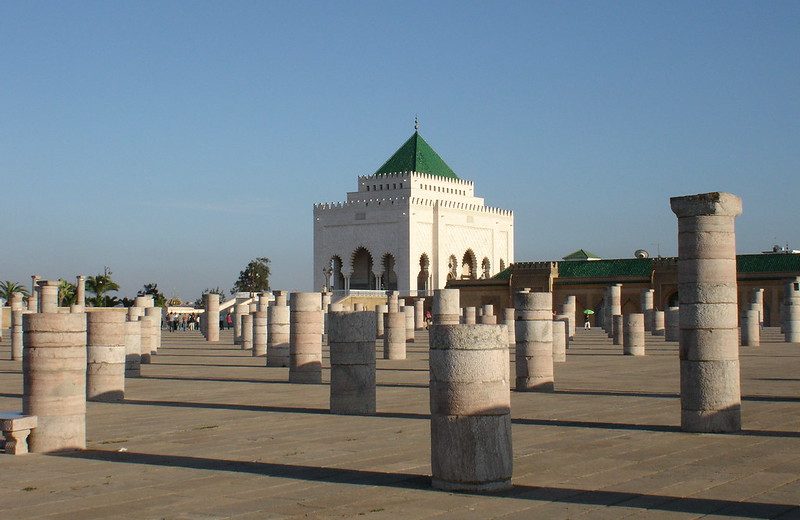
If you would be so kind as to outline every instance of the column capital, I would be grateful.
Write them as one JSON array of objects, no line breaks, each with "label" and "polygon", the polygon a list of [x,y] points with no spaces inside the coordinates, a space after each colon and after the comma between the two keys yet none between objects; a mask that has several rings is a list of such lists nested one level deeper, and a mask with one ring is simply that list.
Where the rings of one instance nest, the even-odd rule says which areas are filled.
[{"label": "column capital", "polygon": [[670,198],[670,206],[673,212],[678,218],[704,216],[726,216],[735,217],[742,213],[742,203],[741,198],[730,193],[720,192],[713,192],[701,194],[674,197]]}]

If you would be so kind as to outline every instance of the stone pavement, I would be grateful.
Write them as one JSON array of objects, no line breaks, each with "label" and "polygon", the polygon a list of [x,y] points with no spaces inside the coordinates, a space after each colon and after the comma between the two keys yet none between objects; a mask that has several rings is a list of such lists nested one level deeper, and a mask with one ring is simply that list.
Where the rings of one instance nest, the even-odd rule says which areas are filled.
[{"label": "stone pavement", "polygon": [[[164,333],[164,344],[150,365],[142,365],[142,379],[126,379],[126,400],[118,403],[88,402],[87,451],[60,455],[0,456],[0,518],[92,519],[96,518],[195,519],[236,518],[593,518],[729,518],[733,517],[800,518],[800,345],[783,343],[777,330],[769,329],[758,348],[741,348],[743,433],[717,435],[680,433],[677,344],[648,336],[646,357],[624,356],[600,330],[580,331],[564,362],[555,364],[555,393],[512,393],[514,490],[493,496],[445,493],[430,489],[427,333],[417,333],[417,342],[409,344],[407,361],[378,360],[377,417],[328,415],[328,385],[288,385],[288,369],[260,366],[265,362],[232,346],[232,333],[223,330],[219,346],[202,342],[198,333]],[[8,334],[0,345],[0,410],[21,410],[21,362],[11,362]],[[329,381],[328,359],[325,351],[323,381]]]}]

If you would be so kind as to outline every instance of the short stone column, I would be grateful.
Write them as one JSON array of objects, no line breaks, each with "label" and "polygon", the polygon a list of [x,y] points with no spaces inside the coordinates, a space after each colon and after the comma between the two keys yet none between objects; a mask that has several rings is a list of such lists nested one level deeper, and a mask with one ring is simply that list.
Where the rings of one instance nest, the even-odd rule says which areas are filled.
[{"label": "short stone column", "polygon": [[86,314],[82,313],[71,314],[39,313],[23,315],[24,344],[23,373],[23,394],[22,405],[23,415],[37,415],[39,425],[32,430],[28,441],[30,453],[41,453],[73,449],[86,449],[86,381],[87,359]]},{"label": "short stone column", "polygon": [[266,310],[258,310],[253,316],[253,348],[252,353],[253,357],[265,357],[267,352],[267,327],[268,319]]},{"label": "short stone column", "polygon": [[220,338],[220,331],[219,327],[220,315],[220,294],[208,293],[204,295],[205,334],[206,334],[206,342],[218,342]]},{"label": "short stone column", "polygon": [[418,298],[414,303],[414,312],[415,330],[424,330],[426,327],[426,322],[424,312],[424,298]]},{"label": "short stone column", "polygon": [[236,345],[241,345],[243,340],[242,333],[242,316],[249,313],[249,304],[243,303],[236,303],[234,306],[233,325],[234,343]]},{"label": "short stone column", "polygon": [[[660,310],[655,310],[655,308],[652,312],[652,334],[655,336],[665,336],[665,312]],[[646,316],[645,318],[645,324],[646,322]]]},{"label": "short stone column", "polygon": [[86,278],[82,275],[78,275],[76,279],[76,297],[75,304],[80,306],[85,307],[85,282]]},{"label": "short stone column", "polygon": [[287,305],[286,294],[284,291],[274,291],[275,300],[274,304],[269,306],[267,312],[268,316],[267,321],[267,328],[268,332],[267,343],[267,355],[266,366],[271,367],[289,367],[289,340],[290,336],[289,309]]},{"label": "short stone column", "polygon": [[161,346],[162,340],[162,332],[161,327],[162,315],[162,311],[161,307],[149,307],[145,309],[145,315],[152,320],[151,327],[151,346],[150,355],[156,355],[158,350]]},{"label": "short stone column", "polygon": [[800,343],[800,276],[790,280],[786,285],[786,292],[784,310],[785,310],[784,331],[784,337],[786,342],[791,343]]},{"label": "short stone column", "polygon": [[504,322],[507,327],[508,335],[508,340],[509,344],[515,344],[516,341],[515,336],[515,312],[514,308],[505,308],[504,311]]},{"label": "short stone column", "polygon": [[140,296],[136,296],[134,302],[134,306],[144,308],[154,307],[154,299],[152,295],[144,295]]},{"label": "short stone column", "polygon": [[406,342],[415,342],[415,314],[413,306],[402,306],[401,309],[405,316],[405,336]]},{"label": "short stone column", "polygon": [[459,324],[460,318],[460,293],[458,289],[435,289],[432,305],[432,321],[434,325],[454,325]]},{"label": "short stone column", "polygon": [[623,355],[641,356],[645,355],[645,342],[644,315],[640,313],[631,313],[623,317],[623,332],[622,337],[623,351]]},{"label": "short stone column", "polygon": [[401,360],[406,358],[405,323],[405,314],[400,312],[394,312],[390,311],[383,315],[384,322],[383,351],[383,359]]},{"label": "short stone column", "polygon": [[110,311],[88,312],[86,317],[87,329],[87,349],[86,398],[90,401],[103,401],[107,402],[118,401],[124,398],[126,349],[125,340],[125,328],[126,314]]},{"label": "short stone column", "polygon": [[484,492],[504,490],[511,487],[513,460],[511,432],[507,334],[503,327],[480,325],[441,325],[430,328],[430,382],[432,487],[449,491]]},{"label": "short stone column", "polygon": [[654,293],[654,289],[642,289],[640,299],[641,307],[641,311],[644,316],[645,331],[653,332]]},{"label": "short stone column", "polygon": [[384,330],[385,325],[385,321],[384,317],[389,310],[388,305],[375,305],[376,321],[376,339],[383,339],[385,331]]},{"label": "short stone column", "polygon": [[741,213],[741,199],[729,193],[708,193],[696,195],[670,198],[671,209],[678,217],[678,276],[680,307],[681,426],[684,431],[701,432],[732,432],[741,430],[737,294],[734,218]]},{"label": "short stone column", "polygon": [[552,292],[516,292],[514,296],[515,305],[516,349],[515,357],[516,373],[516,391],[531,391],[554,392],[553,349]]},{"label": "short stone column", "polygon": [[376,411],[376,397],[375,312],[331,312],[329,318],[329,337],[331,370],[330,383],[330,413],[335,414],[358,415],[374,415]]},{"label": "short stone column", "polygon": [[289,358],[289,383],[302,383],[317,384],[322,382],[322,341],[323,313],[322,315],[320,293],[314,292],[293,292],[290,297],[290,335]]},{"label": "short stone column", "polygon": [[760,346],[760,332],[759,313],[757,304],[753,304],[750,309],[746,310],[742,315],[741,332],[741,346],[757,347]]},{"label": "short stone column", "polygon": [[39,286],[41,302],[41,307],[40,312],[45,313],[58,313],[58,291],[59,281],[55,280],[47,280],[39,282]]},{"label": "short stone column", "polygon": [[617,314],[617,315],[612,316],[612,345],[623,345],[624,323],[622,315]]},{"label": "short stone column", "polygon": [[553,329],[552,334],[553,340],[552,344],[553,348],[553,361],[557,363],[566,361],[567,330],[565,321],[559,320],[553,320]]},{"label": "short stone column", "polygon": [[253,338],[254,334],[253,325],[253,315],[248,312],[248,313],[241,315],[241,329],[242,337],[241,350],[248,350],[252,352],[253,348]]},{"label": "short stone column", "polygon": [[133,321],[128,320],[124,322],[125,354],[125,366],[124,377],[129,378],[141,377],[141,323],[138,317]]},{"label": "short stone column", "polygon": [[665,340],[668,341],[675,342],[679,341],[680,332],[679,323],[679,307],[668,307],[665,313]]},{"label": "short stone column", "polygon": [[23,297],[21,293],[12,293],[10,304],[11,310],[11,360],[22,360],[23,356],[23,315],[25,312],[23,305]]},{"label": "short stone column", "polygon": [[477,315],[475,307],[464,307],[464,324],[473,325],[477,323],[476,318]]},{"label": "short stone column", "polygon": [[39,293],[37,285],[37,290],[28,295],[27,300],[27,311],[30,313],[39,313],[39,308],[38,295]]},{"label": "short stone column", "polygon": [[387,305],[388,309],[387,312],[398,312],[399,304],[399,295],[398,291],[387,291]]},{"label": "short stone column", "polygon": [[481,316],[480,323],[482,324],[493,325],[497,324],[497,318],[494,314],[494,308],[492,304],[482,305],[483,312]]}]

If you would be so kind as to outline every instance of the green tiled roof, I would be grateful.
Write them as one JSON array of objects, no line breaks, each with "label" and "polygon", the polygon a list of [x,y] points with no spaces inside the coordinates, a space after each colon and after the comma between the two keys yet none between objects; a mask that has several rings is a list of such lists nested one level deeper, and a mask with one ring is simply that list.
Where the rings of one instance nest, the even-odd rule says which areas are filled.
[{"label": "green tiled roof", "polygon": [[643,259],[637,259],[617,259],[586,261],[577,261],[559,262],[558,266],[559,278],[586,278],[603,277],[626,276],[645,277],[649,278],[652,271],[653,260],[649,258]]},{"label": "green tiled roof", "polygon": [[737,256],[737,272],[742,273],[758,273],[781,272],[796,272],[800,271],[800,254],[784,254],[750,254]]},{"label": "green tiled roof", "polygon": [[413,134],[374,174],[384,174],[411,171],[419,172],[454,179],[459,179],[453,171],[422,137],[416,130]]},{"label": "green tiled roof", "polygon": [[594,258],[596,259],[601,258],[595,254],[582,249],[580,249],[562,258],[566,261],[581,260],[586,260],[590,258]]}]

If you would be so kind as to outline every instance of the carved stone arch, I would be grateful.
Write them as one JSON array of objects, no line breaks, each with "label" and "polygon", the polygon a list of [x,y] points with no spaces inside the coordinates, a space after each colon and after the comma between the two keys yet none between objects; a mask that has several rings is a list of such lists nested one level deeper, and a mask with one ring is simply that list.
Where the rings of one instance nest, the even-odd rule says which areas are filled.
[{"label": "carved stone arch", "polygon": [[397,260],[395,254],[386,250],[381,256],[380,273],[381,281],[381,285],[380,289],[396,291],[398,287],[396,269],[396,264]]},{"label": "carved stone arch", "polygon": [[350,289],[361,289],[366,290],[373,289],[375,285],[374,265],[373,256],[365,246],[360,246],[355,249],[351,255],[350,263],[351,267],[350,282]]},{"label": "carved stone arch", "polygon": [[334,254],[330,258],[326,269],[330,268],[330,287],[334,290],[344,290],[345,286],[344,281],[344,271],[343,273],[344,265],[342,259],[338,254]]},{"label": "carved stone arch", "polygon": [[416,287],[418,291],[425,291],[429,290],[430,270],[430,259],[427,253],[422,253],[420,257],[419,262],[420,269],[417,278],[417,287]]},{"label": "carved stone arch", "polygon": [[481,263],[481,279],[487,279],[491,278],[491,264],[488,257],[484,257]]},{"label": "carved stone arch", "polygon": [[451,254],[448,260],[448,269],[447,280],[458,279],[458,268],[459,266],[458,261],[455,255]]},{"label": "carved stone arch", "polygon": [[476,255],[471,248],[467,249],[462,257],[460,273],[460,279],[476,279],[477,265]]}]

